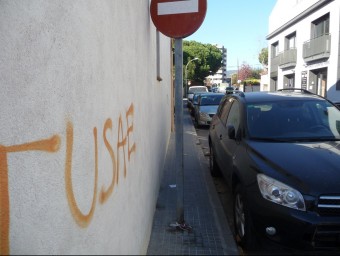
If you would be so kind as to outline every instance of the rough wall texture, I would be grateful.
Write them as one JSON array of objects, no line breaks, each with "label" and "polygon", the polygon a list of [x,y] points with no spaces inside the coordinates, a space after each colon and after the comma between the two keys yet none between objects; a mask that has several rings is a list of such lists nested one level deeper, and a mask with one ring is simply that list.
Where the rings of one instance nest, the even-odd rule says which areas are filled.
[{"label": "rough wall texture", "polygon": [[[148,0],[88,0],[83,1],[45,0],[5,0],[0,2],[0,82],[1,86],[0,145],[0,254],[145,254],[147,248],[165,155],[171,127],[171,62],[170,39],[161,35],[157,48],[156,30],[150,18]],[[161,82],[157,81],[157,59],[159,57]]]}]

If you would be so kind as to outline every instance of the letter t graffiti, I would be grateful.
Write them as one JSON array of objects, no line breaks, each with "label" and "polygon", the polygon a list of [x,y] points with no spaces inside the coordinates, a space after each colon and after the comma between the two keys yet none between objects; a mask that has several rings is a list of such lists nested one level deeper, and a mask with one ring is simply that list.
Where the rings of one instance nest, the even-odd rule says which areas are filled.
[{"label": "letter t graffiti", "polygon": [[56,135],[49,139],[41,140],[24,144],[11,146],[4,146],[0,145],[0,255],[9,255],[9,234],[10,214],[9,210],[10,208],[8,184],[8,171],[7,154],[11,152],[17,152],[39,150],[41,151],[54,152],[58,151],[60,146],[60,137]]}]

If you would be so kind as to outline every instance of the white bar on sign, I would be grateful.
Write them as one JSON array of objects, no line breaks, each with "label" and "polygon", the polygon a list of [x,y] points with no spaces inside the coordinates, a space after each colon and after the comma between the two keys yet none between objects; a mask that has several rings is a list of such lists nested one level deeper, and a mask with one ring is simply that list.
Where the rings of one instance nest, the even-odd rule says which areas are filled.
[{"label": "white bar on sign", "polygon": [[198,0],[187,0],[183,1],[184,0],[180,1],[168,2],[158,3],[158,13],[157,13],[159,16],[162,15],[181,14],[186,13],[195,13],[199,11],[198,4]]}]

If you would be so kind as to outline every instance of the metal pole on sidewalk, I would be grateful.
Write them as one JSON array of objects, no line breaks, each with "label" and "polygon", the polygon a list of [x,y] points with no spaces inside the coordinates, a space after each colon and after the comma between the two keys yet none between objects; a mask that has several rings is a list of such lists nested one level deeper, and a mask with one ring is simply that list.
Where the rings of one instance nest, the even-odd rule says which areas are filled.
[{"label": "metal pole on sidewalk", "polygon": [[177,199],[177,221],[180,225],[185,223],[184,219],[183,186],[184,175],[183,170],[183,49],[182,51],[183,42],[182,38],[178,39],[175,39],[175,132],[176,166],[176,177]]}]

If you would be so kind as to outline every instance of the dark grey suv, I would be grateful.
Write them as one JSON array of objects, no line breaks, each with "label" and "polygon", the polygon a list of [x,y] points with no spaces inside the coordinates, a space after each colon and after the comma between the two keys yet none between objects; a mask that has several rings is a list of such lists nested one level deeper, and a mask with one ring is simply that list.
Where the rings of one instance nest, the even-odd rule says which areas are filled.
[{"label": "dark grey suv", "polygon": [[234,202],[234,222],[236,239],[245,250],[252,250],[257,249],[266,241],[271,241],[294,248],[299,248],[306,251],[311,250],[331,251],[340,253],[340,111],[334,104],[322,97],[304,90],[292,88],[288,90],[280,90],[276,92],[252,92],[246,93],[240,92],[228,95],[223,98],[210,126],[209,133],[210,159],[210,169],[213,176],[222,174],[232,189]]}]

